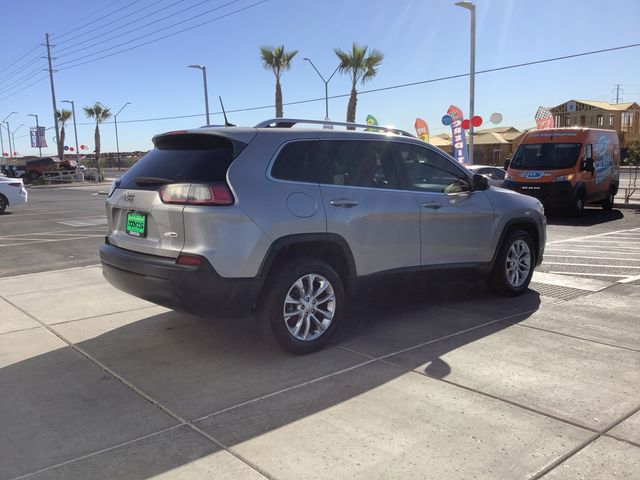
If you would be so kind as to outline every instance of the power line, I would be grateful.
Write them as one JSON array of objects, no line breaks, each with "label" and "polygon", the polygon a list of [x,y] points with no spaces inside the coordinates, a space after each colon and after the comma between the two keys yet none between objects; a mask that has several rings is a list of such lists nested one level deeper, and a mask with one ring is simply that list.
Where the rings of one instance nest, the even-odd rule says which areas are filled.
[{"label": "power line", "polygon": [[29,80],[35,76],[44,69],[40,66],[35,69],[10,83],[0,88],[0,94],[3,94],[7,90],[11,90],[14,86]]},{"label": "power line", "polygon": [[[140,36],[95,52],[58,64],[59,67],[65,65],[107,52],[116,48],[121,47],[146,38],[157,33],[165,31],[169,28],[172,28],[179,25],[213,12],[240,1],[241,0],[232,0],[213,9],[186,19],[174,24],[167,26],[161,28]],[[165,17],[161,19],[153,22],[151,24],[156,23],[167,18]],[[62,58],[75,52],[71,52],[61,56]]]},{"label": "power line", "polygon": [[55,38],[62,38],[72,33],[86,28],[105,18],[110,16],[123,10],[135,4],[140,2],[142,0],[134,0],[134,1],[122,7],[107,14],[101,18],[85,23],[81,26],[75,29],[69,30],[63,33]]},{"label": "power line", "polygon": [[[122,53],[168,38],[219,20],[255,7],[261,4],[265,3],[270,0],[260,0],[260,1],[234,11],[209,20],[157,38],[116,52],[82,62],[73,64],[60,70],[65,70],[87,64]],[[58,66],[66,65],[92,56],[98,53],[94,53],[89,55],[60,64]],[[240,0],[234,0],[218,8],[222,8],[230,4],[235,3]],[[134,40],[128,42],[124,42],[121,46],[130,43]],[[166,30],[166,27],[153,33]],[[107,51],[118,46],[115,46],[105,50]],[[143,38],[151,34],[149,34],[142,37]]]},{"label": "power line", "polygon": [[[524,67],[539,64],[559,61],[567,59],[632,48],[639,47],[640,43],[626,45],[562,56],[528,62],[526,62],[476,71],[476,75]],[[403,88],[453,79],[461,78],[469,76],[469,73],[463,73],[414,82],[407,83],[367,90],[359,91],[359,95]],[[203,114],[151,118],[132,120],[121,120],[120,123],[134,123],[198,117],[205,116]],[[236,113],[261,110],[266,109],[272,109],[274,104],[267,105],[227,110],[227,113]],[[324,101],[324,97],[308,99],[283,103],[284,106],[298,105],[313,102]],[[329,96],[328,98],[333,99],[349,97],[350,93]],[[223,111],[218,111],[211,114],[221,114]]]},{"label": "power line", "polygon": [[[73,54],[108,42],[115,39],[119,38],[148,27],[152,25],[173,17],[191,9],[196,8],[201,5],[210,1],[211,0],[203,0],[196,4],[179,11],[173,13],[137,28],[118,34],[118,35],[96,43],[88,45],[76,50],[60,55],[59,59]],[[97,36],[91,39],[95,39],[108,34],[145,19],[157,13],[172,7],[184,1],[185,0],[180,0],[169,6],[151,13],[145,17],[134,20]],[[76,45],[75,45],[58,50],[58,53],[76,46]]]},{"label": "power line", "polygon": [[[91,32],[82,33],[74,38],[67,39],[57,43],[57,46],[76,40],[81,37],[95,33],[95,30],[100,30],[115,23],[128,18],[157,4],[165,2],[167,0],[159,0],[149,5],[147,5],[122,17],[117,18],[105,24],[98,27]],[[136,20],[91,38],[83,41],[83,43],[100,37],[143,19],[154,14],[167,9],[186,0],[180,0],[168,6],[147,14],[146,17],[142,17]],[[78,46],[76,45],[71,45],[58,50],[60,52]],[[83,48],[89,48],[94,45],[92,45]],[[74,53],[72,52],[68,54]]]},{"label": "power line", "polygon": [[[111,8],[112,7],[116,4],[121,2],[124,0],[115,0],[111,2],[111,4],[98,10],[93,12],[93,13],[86,15],[85,19],[91,17]],[[78,23],[78,20],[75,21],[65,26],[50,35],[54,36],[59,34],[58,33],[63,31],[70,27],[71,27],[77,23]]]},{"label": "power line", "polygon": [[36,44],[34,47],[27,51],[19,57],[14,60],[12,60],[6,63],[13,64],[18,63],[18,62],[31,53],[41,46],[39,45],[41,44]]},{"label": "power line", "polygon": [[42,60],[42,57],[38,56],[28,63],[23,66],[17,68],[6,73],[0,80],[0,84],[12,79],[12,77],[13,77],[31,66],[37,62],[37,61]]},{"label": "power line", "polygon": [[19,89],[10,94],[0,98],[0,101],[9,98],[22,91],[27,89],[36,84],[46,79],[48,77],[46,76],[45,76]]}]

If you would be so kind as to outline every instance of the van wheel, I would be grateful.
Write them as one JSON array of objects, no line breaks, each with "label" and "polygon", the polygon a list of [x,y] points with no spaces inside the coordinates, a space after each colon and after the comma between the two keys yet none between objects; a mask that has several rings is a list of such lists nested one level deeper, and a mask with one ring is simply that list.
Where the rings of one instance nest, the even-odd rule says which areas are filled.
[{"label": "van wheel", "polygon": [[302,258],[284,264],[277,268],[264,285],[267,293],[259,303],[257,311],[258,318],[266,334],[270,334],[283,349],[293,354],[300,355],[308,354],[323,348],[335,332],[345,315],[345,295],[342,281],[334,269],[324,262],[313,258]]},{"label": "van wheel", "polygon": [[32,182],[36,180],[39,176],[38,172],[36,171],[32,171],[28,173],[27,176]]},{"label": "van wheel", "polygon": [[516,296],[526,290],[531,280],[533,274],[535,263],[535,251],[533,242],[528,233],[522,230],[517,230],[512,232],[506,237],[501,246],[491,272],[487,283],[490,289],[499,295],[508,296]]},{"label": "van wheel", "polygon": [[585,194],[584,190],[579,190],[574,198],[574,202],[571,211],[572,214],[577,217],[582,215],[584,211],[585,201]]},{"label": "van wheel", "polygon": [[611,189],[608,194],[607,198],[602,202],[602,207],[604,211],[610,211],[613,209],[615,196],[613,190],[614,189]]},{"label": "van wheel", "polygon": [[8,205],[8,201],[7,199],[4,195],[0,194],[0,214],[4,213]]}]

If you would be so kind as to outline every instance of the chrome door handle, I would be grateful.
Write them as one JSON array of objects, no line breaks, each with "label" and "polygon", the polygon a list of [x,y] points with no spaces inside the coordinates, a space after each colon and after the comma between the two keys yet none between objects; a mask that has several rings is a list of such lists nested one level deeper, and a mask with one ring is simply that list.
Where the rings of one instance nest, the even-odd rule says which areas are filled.
[{"label": "chrome door handle", "polygon": [[334,199],[329,202],[332,206],[336,207],[345,208],[350,208],[358,205],[358,202],[353,200],[342,198],[338,199]]},{"label": "chrome door handle", "polygon": [[421,204],[423,205],[422,206],[426,208],[437,209],[441,208],[443,206],[439,203],[435,202],[425,202]]}]

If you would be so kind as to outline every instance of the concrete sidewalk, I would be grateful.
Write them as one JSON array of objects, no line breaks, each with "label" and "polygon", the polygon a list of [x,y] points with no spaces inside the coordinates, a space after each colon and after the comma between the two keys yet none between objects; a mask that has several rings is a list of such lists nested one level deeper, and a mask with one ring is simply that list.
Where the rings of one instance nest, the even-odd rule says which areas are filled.
[{"label": "concrete sidewalk", "polygon": [[310,356],[293,357],[262,341],[251,318],[233,321],[200,319],[155,306],[112,289],[102,278],[100,267],[87,267],[0,279],[0,479],[22,478],[55,479],[117,478],[316,479],[413,479],[640,478],[640,287],[537,273],[529,293],[517,298],[495,298],[480,284],[456,284],[421,292],[397,289],[381,291],[371,305],[355,310],[331,347]]}]

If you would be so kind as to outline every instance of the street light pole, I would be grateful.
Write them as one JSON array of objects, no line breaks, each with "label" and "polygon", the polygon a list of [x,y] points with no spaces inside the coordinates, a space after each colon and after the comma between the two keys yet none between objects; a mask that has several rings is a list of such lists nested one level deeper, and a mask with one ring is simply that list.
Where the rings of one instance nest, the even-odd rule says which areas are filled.
[{"label": "street light pole", "polygon": [[[2,149],[2,156],[4,159],[4,147],[2,139],[2,127],[1,127],[3,123],[6,123],[6,120],[12,115],[18,113],[16,112],[10,112],[5,118],[1,123],[0,121],[0,142]],[[11,156],[11,151],[10,132],[8,132],[9,152],[9,159]]]},{"label": "street light pole", "polygon": [[327,80],[325,79],[310,59],[305,57],[303,60],[308,61],[313,68],[319,76],[323,82],[325,86],[325,120],[327,121],[329,120],[328,107],[328,84],[339,68],[339,64],[338,66]]},{"label": "street light pole", "polygon": [[470,97],[469,120],[470,124],[469,129],[469,163],[473,164],[473,153],[474,137],[473,139],[474,128],[471,122],[474,114],[475,63],[475,38],[476,16],[476,6],[469,1],[462,1],[454,4],[470,11]]},{"label": "street light pole", "polygon": [[13,145],[14,152],[12,153],[16,154],[15,149],[16,149],[15,144],[15,132],[19,130],[24,124],[20,124],[19,126],[14,129],[11,133],[11,134]]},{"label": "street light pole", "polygon": [[78,139],[76,122],[75,109],[74,101],[68,100],[62,100],[61,103],[70,103],[72,106],[72,115],[74,128],[74,132],[76,149],[76,162],[78,166],[80,165],[79,158],[80,153],[78,143]]},{"label": "street light pole", "polygon": [[117,117],[120,113],[126,106],[131,104],[131,102],[126,102],[122,107],[114,116],[115,133],[116,137],[117,157],[117,161],[118,171],[120,171],[121,165],[120,157],[119,144],[118,134],[117,123]]},{"label": "street light pole", "polygon": [[36,140],[39,150],[39,157],[42,158],[42,154],[41,149],[39,135],[39,126],[38,115],[36,114],[28,114],[28,116],[32,116],[35,117],[36,121]]},{"label": "street light pole", "polygon": [[206,119],[207,125],[210,125],[210,115],[209,111],[208,92],[207,82],[206,69],[205,65],[189,65],[188,68],[196,68],[202,70],[203,78],[204,91],[205,103]]},{"label": "street light pole", "polygon": [[10,125],[8,121],[3,122],[6,124],[8,141],[9,143],[9,160],[12,160],[13,158],[12,152],[11,135]]}]

